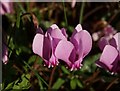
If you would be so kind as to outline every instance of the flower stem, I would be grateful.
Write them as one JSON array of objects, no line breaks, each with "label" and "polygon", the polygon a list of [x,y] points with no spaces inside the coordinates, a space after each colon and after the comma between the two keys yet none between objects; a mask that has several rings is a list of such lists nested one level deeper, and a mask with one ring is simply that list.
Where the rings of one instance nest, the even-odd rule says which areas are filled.
[{"label": "flower stem", "polygon": [[50,91],[53,79],[53,76],[55,72],[56,66],[52,69],[52,72],[50,78],[48,87],[48,91]]},{"label": "flower stem", "polygon": [[64,14],[65,19],[66,27],[68,26],[67,18],[66,11],[65,4],[64,0],[63,0],[63,4]]},{"label": "flower stem", "polygon": [[80,11],[79,23],[81,24],[83,21],[83,15],[85,4],[85,2],[82,2],[81,6]]}]

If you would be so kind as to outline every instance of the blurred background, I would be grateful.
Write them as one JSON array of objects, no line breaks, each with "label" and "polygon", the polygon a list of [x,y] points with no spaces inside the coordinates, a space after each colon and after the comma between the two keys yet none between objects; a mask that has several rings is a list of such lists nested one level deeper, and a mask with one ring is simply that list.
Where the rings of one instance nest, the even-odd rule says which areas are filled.
[{"label": "blurred background", "polygon": [[[11,2],[5,3],[1,2],[2,7],[3,11],[1,12],[2,20],[2,41],[3,51],[6,56],[6,59],[4,59],[2,67],[2,87],[3,91],[7,90],[12,91],[16,89],[23,90],[34,91],[38,91],[50,89],[70,91],[72,90],[89,91],[120,91],[120,83],[119,74],[112,75],[107,71],[96,66],[95,63],[99,58],[102,52],[98,46],[98,42],[101,37],[106,35],[105,30],[107,28],[109,29],[106,31],[112,31],[111,34],[115,34],[115,33],[120,31],[120,3],[116,2],[98,2],[100,3],[94,2],[76,2],[72,1],[72,2],[19,2]],[[32,45],[33,39],[36,33],[36,28],[41,27],[45,33],[49,27],[53,24],[57,24],[61,29],[63,26],[70,37],[78,23],[82,24],[83,29],[88,31],[91,35],[93,39],[93,46],[91,52],[85,58],[83,62],[83,67],[79,70],[75,71],[71,71],[67,69],[65,65],[61,63],[56,67],[50,68],[43,66],[43,62],[41,58],[33,53],[32,49]]]}]

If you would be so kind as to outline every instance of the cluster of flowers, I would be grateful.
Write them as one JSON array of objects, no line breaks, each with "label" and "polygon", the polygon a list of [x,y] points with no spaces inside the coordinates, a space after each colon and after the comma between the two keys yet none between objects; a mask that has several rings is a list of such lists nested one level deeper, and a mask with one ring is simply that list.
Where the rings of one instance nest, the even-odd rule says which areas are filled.
[{"label": "cluster of flowers", "polygon": [[[90,34],[85,30],[83,30],[81,25],[79,23],[74,30],[73,34],[72,35],[68,41],[68,36],[65,29],[64,28],[60,29],[59,28],[56,24],[53,24],[47,31],[45,34],[43,33],[42,29],[39,28],[36,35],[35,36],[33,42],[32,48],[34,53],[39,55],[45,62],[45,66],[46,65],[49,67],[53,66],[58,65],[58,64],[61,60],[65,62],[67,65],[67,66],[71,71],[74,70],[80,69],[82,65],[83,59],[90,51],[92,47],[92,38]],[[119,73],[120,71],[120,42],[118,37],[120,37],[120,33],[116,33],[114,36],[110,37],[108,35],[101,38],[99,42],[99,46],[102,51],[103,51],[100,58],[96,62],[97,66],[104,68],[109,71],[115,73]]]},{"label": "cluster of flowers", "polygon": [[33,51],[34,53],[39,55],[45,62],[45,65],[49,66],[47,67],[58,65],[59,61],[57,60],[59,59],[63,60],[68,66],[68,68],[72,70],[76,70],[80,68],[82,64],[83,59],[90,51],[92,47],[92,39],[90,35],[86,30],[82,30],[82,28],[80,24],[77,25],[72,35],[68,41],[68,36],[65,29],[64,28],[60,29],[59,28],[56,24],[53,24],[47,31],[44,35],[41,29],[39,29],[39,31],[35,36],[33,42]]}]

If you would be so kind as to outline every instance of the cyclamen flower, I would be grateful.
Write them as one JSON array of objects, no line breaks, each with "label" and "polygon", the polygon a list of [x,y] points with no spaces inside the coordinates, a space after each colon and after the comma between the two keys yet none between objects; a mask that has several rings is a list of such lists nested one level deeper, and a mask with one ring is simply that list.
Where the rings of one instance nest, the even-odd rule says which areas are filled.
[{"label": "cyclamen flower", "polygon": [[99,31],[92,34],[93,40],[96,41],[101,37],[105,37],[109,39],[113,37],[113,35],[117,32],[111,25],[107,25],[102,31]]},{"label": "cyclamen flower", "polygon": [[1,1],[0,4],[1,5],[0,10],[0,14],[2,14],[2,15],[7,13],[11,13],[13,10],[13,3],[9,1],[11,0],[4,0],[6,1]]},{"label": "cyclamen flower", "polygon": [[60,40],[58,44],[57,45],[56,49],[55,50],[55,56],[59,59],[63,60],[68,66],[68,68],[72,69],[71,70],[71,71],[74,70],[80,69],[80,68],[82,65],[83,58],[89,53],[92,47],[92,39],[89,33],[90,32],[85,31],[87,30],[82,30],[82,28],[80,24],[78,24],[75,29],[70,39],[70,41],[66,40]]},{"label": "cyclamen flower", "polygon": [[114,73],[120,73],[120,39],[119,41],[120,37],[120,33],[116,33],[113,37],[114,38],[112,38],[109,40],[108,40],[104,38],[100,39],[102,40],[102,45],[99,46],[103,46],[101,48],[102,51],[103,49],[103,53],[102,53],[100,58],[99,61],[96,62],[98,66],[99,66],[106,69],[107,70]]},{"label": "cyclamen flower", "polygon": [[8,50],[6,45],[4,44],[2,44],[2,60],[4,64],[7,64],[8,60]]},{"label": "cyclamen flower", "polygon": [[72,0],[72,2],[71,7],[74,8],[76,4],[76,0]]},{"label": "cyclamen flower", "polygon": [[66,2],[70,2],[71,4],[71,8],[74,8],[76,4],[76,0],[66,0]]},{"label": "cyclamen flower", "polygon": [[57,25],[53,24],[47,31],[44,35],[43,32],[40,28],[37,32],[37,33],[34,38],[32,48],[33,48],[33,52],[36,54],[37,54],[45,61],[45,65],[47,65],[49,67],[57,65],[59,62],[58,63],[58,58],[56,58],[54,52],[57,44],[61,39],[66,40],[67,40],[65,36],[67,36],[64,29],[62,29],[60,30]]}]

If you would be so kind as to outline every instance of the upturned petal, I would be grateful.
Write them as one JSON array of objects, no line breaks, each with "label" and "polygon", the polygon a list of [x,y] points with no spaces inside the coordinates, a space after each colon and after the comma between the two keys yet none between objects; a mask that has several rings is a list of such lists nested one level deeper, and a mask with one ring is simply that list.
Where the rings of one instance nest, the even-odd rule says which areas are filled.
[{"label": "upturned petal", "polygon": [[38,29],[37,27],[36,33],[43,34],[44,34],[42,29],[39,27]]},{"label": "upturned petal", "polygon": [[78,24],[75,28],[75,29],[71,37],[71,38],[75,36],[74,35],[82,30],[82,28],[81,24]]},{"label": "upturned petal", "polygon": [[118,49],[120,52],[120,33],[116,33],[113,37],[115,39],[117,47],[117,51]]},{"label": "upturned petal", "polygon": [[67,38],[68,36],[66,32],[66,29],[64,28],[61,29],[63,35]]},{"label": "upturned petal", "polygon": [[111,25],[107,25],[104,29],[103,31],[106,36],[112,35],[116,33],[116,31]]},{"label": "upturned petal", "polygon": [[102,50],[103,50],[105,46],[109,44],[109,40],[105,37],[102,37],[98,43],[99,48]]},{"label": "upturned petal", "polygon": [[53,24],[53,26],[52,24],[48,30],[45,35],[48,34],[51,36],[52,40],[51,43],[52,41],[53,52],[54,52],[56,47],[60,40],[67,40],[67,37],[66,30],[63,28],[60,30],[58,26],[55,24]]},{"label": "upturned petal", "polygon": [[44,44],[43,46],[44,39],[44,35],[40,34],[36,34],[33,41],[32,48],[34,53],[39,55],[39,56],[43,57],[43,48]]},{"label": "upturned petal", "polygon": [[[92,47],[92,39],[90,34],[88,34],[90,33],[85,30],[82,30],[80,31],[73,36],[71,38],[71,42],[72,40],[73,44],[75,44],[76,49],[80,49],[80,46],[78,45],[81,45],[83,49],[82,48],[83,53],[83,57],[85,57],[90,51]],[[80,42],[81,39],[81,44]],[[75,42],[75,40],[76,40],[76,41]],[[74,41],[74,42],[73,43],[73,41]],[[75,43],[76,42],[78,43]]]},{"label": "upturned petal", "polygon": [[98,66],[102,67],[110,71],[111,71],[111,70],[113,66],[112,64],[116,59],[118,55],[118,51],[112,46],[110,45],[106,45],[103,51],[103,53],[102,53],[100,58],[99,61],[96,62]]},{"label": "upturned petal", "polygon": [[59,39],[63,39],[67,40],[65,35],[61,32],[64,32],[60,30],[56,24],[54,24],[48,29],[47,33],[49,33],[50,34],[52,38]]}]

